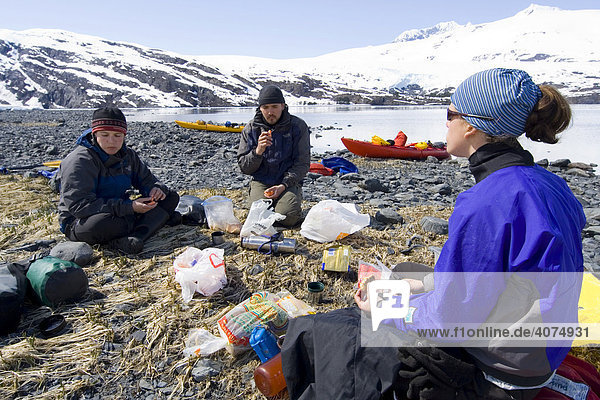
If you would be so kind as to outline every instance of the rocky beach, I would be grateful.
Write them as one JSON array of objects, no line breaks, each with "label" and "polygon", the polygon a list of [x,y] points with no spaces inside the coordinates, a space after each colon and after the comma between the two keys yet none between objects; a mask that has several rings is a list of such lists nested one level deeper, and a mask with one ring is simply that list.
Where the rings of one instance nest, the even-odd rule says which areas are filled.
[{"label": "rocky beach", "polygon": [[[317,279],[325,283],[327,302],[318,305],[317,312],[351,305],[358,259],[373,263],[377,259],[390,266],[403,261],[415,261],[434,266],[434,254],[446,240],[447,222],[457,195],[475,184],[465,159],[439,161],[433,158],[421,161],[365,159],[344,151],[313,155],[313,163],[327,157],[343,157],[358,166],[359,174],[324,176],[309,172],[303,187],[305,213],[320,200],[329,199],[353,203],[372,217],[370,226],[338,242],[354,248],[350,273],[326,273],[320,270],[322,251],[329,245],[312,242],[299,235],[299,228],[284,231],[285,236],[298,239],[296,254],[268,256],[240,247],[237,235],[227,234],[225,249],[228,285],[209,299],[197,295],[189,305],[182,304],[180,286],[173,280],[173,259],[188,246],[203,248],[210,245],[210,230],[205,226],[164,227],[140,256],[124,257],[96,245],[91,263],[85,267],[90,283],[90,293],[77,304],[62,305],[55,310],[29,305],[17,333],[0,338],[0,398],[43,398],[98,399],[110,397],[152,399],[191,397],[216,399],[225,398],[263,398],[253,384],[252,374],[259,361],[252,351],[234,357],[223,351],[204,358],[183,358],[182,351],[189,329],[203,327],[216,333],[215,321],[254,292],[288,290],[299,299],[307,299],[306,283]],[[46,240],[50,247],[65,240],[57,227],[56,208],[57,195],[50,190],[47,179],[37,174],[43,162],[62,159],[74,148],[76,137],[89,126],[91,110],[1,110],[0,115],[0,165],[10,173],[1,176],[0,261],[9,262],[30,257],[34,252],[26,245]],[[240,172],[235,158],[240,134],[187,130],[169,122],[129,122],[126,144],[137,151],[158,178],[181,194],[192,194],[204,199],[215,194],[229,196],[234,202],[236,216],[243,222],[248,210],[246,188],[250,178]],[[580,164],[575,153],[571,159],[535,161],[565,179],[585,209],[587,224],[583,232],[584,264],[587,270],[600,273],[600,184],[596,165]],[[66,315],[70,331],[51,340],[38,337],[37,322],[52,311]],[[323,127],[311,127],[312,133],[327,134]],[[595,352],[587,357],[599,361],[600,356]]]}]

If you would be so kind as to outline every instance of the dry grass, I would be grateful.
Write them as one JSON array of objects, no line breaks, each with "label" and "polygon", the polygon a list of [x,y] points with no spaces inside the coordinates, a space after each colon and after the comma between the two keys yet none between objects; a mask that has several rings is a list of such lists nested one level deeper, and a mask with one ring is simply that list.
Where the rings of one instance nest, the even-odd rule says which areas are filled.
[{"label": "dry grass", "polygon": [[[200,399],[209,392],[222,398],[259,399],[263,398],[253,385],[252,372],[259,362],[251,351],[235,358],[222,351],[210,357],[225,364],[222,373],[209,381],[194,383],[190,373],[195,361],[182,358],[184,342],[189,329],[202,327],[216,332],[215,325],[218,318],[253,292],[263,290],[276,292],[285,288],[300,299],[307,299],[306,283],[313,280],[324,281],[326,289],[324,297],[332,301],[316,308],[320,311],[344,307],[352,303],[355,281],[346,274],[320,271],[322,251],[329,245],[309,241],[299,235],[299,230],[286,231],[286,237],[297,238],[297,253],[272,257],[238,247],[238,236],[227,234],[226,262],[229,285],[208,299],[198,295],[187,306],[182,303],[179,285],[173,279],[172,260],[189,246],[206,247],[210,242],[210,229],[178,225],[164,228],[148,242],[143,253],[136,257],[125,257],[99,247],[95,248],[95,260],[85,269],[90,282],[90,295],[79,303],[61,306],[54,310],[66,316],[70,330],[57,338],[41,339],[32,335],[39,321],[51,311],[45,307],[33,309],[22,319],[20,330],[31,334],[2,341],[0,352],[0,398],[22,397],[41,389],[40,398],[64,398],[93,386],[113,387],[117,398],[132,394],[131,390],[147,394],[134,386],[142,376],[147,382],[160,377],[175,388],[161,397],[177,398],[194,386]],[[6,250],[40,239],[65,240],[57,228],[56,197],[42,179],[30,179],[9,175],[0,177],[0,260],[11,261],[29,257],[30,253],[23,252],[11,253]],[[353,247],[353,269],[359,259],[372,262],[378,259],[388,266],[404,261],[414,261],[433,266],[434,258],[427,246],[442,246],[446,237],[423,232],[418,222],[422,216],[431,215],[448,218],[452,209],[423,206],[397,209],[406,222],[394,229],[379,231],[367,228],[340,241]],[[240,191],[202,190],[188,193],[204,198],[219,194],[233,199],[238,217],[243,221],[247,213],[245,194]],[[414,236],[423,246],[404,256],[400,251],[406,248],[406,241]],[[600,366],[600,358],[595,350],[577,350]],[[265,270],[256,276],[248,273],[254,264],[261,264]],[[145,340],[138,341],[133,334],[145,331]],[[362,211],[374,215],[374,210],[364,206]]]}]

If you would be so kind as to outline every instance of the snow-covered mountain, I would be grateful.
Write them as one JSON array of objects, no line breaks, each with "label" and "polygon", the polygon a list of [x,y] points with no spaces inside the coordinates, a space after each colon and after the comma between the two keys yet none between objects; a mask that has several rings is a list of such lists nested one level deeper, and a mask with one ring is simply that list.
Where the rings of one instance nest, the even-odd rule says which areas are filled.
[{"label": "snow-covered mountain", "polygon": [[101,38],[62,31],[37,29],[22,31],[0,30],[0,105],[54,108],[93,107],[110,102],[123,107],[158,107],[254,105],[260,87],[267,83],[275,83],[284,90],[287,102],[291,104],[352,103],[385,104],[417,104],[446,102],[454,87],[470,74],[491,67],[521,68],[529,72],[537,83],[552,83],[575,102],[600,102],[600,10],[571,11],[533,4],[514,16],[490,23],[461,25],[454,22],[444,22],[432,27],[402,32],[392,43],[340,51],[313,58],[280,60],[241,56],[189,56],[128,43],[109,41]]}]

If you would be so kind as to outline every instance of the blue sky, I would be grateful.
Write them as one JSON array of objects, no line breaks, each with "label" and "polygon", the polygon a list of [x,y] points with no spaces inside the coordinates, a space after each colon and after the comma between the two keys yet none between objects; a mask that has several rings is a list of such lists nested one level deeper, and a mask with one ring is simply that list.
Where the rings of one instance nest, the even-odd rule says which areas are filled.
[{"label": "blue sky", "polygon": [[[15,30],[35,28],[53,28],[97,36],[112,40],[129,42],[190,55],[210,55],[225,54],[280,58],[312,57],[343,49],[388,43],[405,30],[432,26],[440,22],[453,20],[460,24],[489,22],[512,16],[530,5],[532,0],[496,0],[492,1],[430,0],[303,0],[299,1],[189,0],[119,0],[83,1],[61,0],[3,0],[2,5],[2,20],[0,28]],[[536,4],[553,6],[571,10],[600,8],[599,0],[536,0]]]}]

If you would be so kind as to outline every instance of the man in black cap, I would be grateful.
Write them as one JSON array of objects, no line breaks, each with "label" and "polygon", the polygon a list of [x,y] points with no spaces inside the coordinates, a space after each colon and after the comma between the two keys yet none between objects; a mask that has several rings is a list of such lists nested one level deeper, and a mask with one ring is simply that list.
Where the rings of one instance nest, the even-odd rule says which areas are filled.
[{"label": "man in black cap", "polygon": [[250,204],[256,200],[265,198],[273,200],[275,211],[287,217],[279,223],[290,228],[301,220],[302,181],[310,167],[310,140],[308,126],[303,120],[290,114],[282,93],[278,87],[269,85],[262,88],[259,94],[259,106],[253,119],[247,124],[242,132],[237,155],[238,163],[242,172],[253,176],[250,185]]},{"label": "man in black cap", "polygon": [[[153,175],[134,150],[126,146],[127,123],[124,114],[117,107],[105,107],[96,110],[93,114],[91,128],[83,132],[77,141],[77,147],[61,162],[58,179],[60,187],[60,198],[58,206],[60,229],[69,240],[86,242],[90,244],[107,244],[112,248],[128,254],[135,254],[143,250],[143,242],[166,223],[174,224],[181,220],[181,215],[174,211],[179,201],[178,193],[170,190]],[[143,196],[132,201],[127,191],[134,186]]]}]

